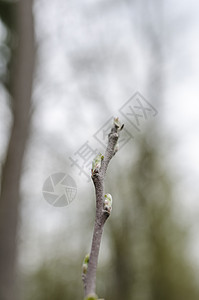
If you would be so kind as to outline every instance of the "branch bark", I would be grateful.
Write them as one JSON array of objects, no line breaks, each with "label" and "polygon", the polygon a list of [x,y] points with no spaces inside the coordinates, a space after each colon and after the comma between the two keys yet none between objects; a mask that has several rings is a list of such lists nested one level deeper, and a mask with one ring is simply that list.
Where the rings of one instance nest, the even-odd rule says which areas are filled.
[{"label": "branch bark", "polygon": [[121,131],[124,125],[120,126],[119,123],[118,118],[116,118],[109,134],[108,139],[108,144],[103,159],[102,159],[100,168],[96,168],[95,170],[92,170],[92,179],[94,184],[96,197],[96,213],[92,243],[87,272],[82,276],[83,281],[84,285],[84,293],[87,300],[89,297],[96,297],[95,293],[96,287],[96,273],[98,260],[99,252],[101,241],[104,225],[111,212],[104,209],[104,181],[107,169],[110,161],[116,152],[116,146],[119,136],[119,131]]}]

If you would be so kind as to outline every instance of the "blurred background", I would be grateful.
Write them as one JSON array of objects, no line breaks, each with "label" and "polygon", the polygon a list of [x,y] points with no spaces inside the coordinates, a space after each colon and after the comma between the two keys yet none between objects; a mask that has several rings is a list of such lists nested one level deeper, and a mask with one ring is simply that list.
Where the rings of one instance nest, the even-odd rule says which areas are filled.
[{"label": "blurred background", "polygon": [[[144,0],[72,0],[30,0],[12,1],[0,0],[0,169],[1,181],[0,212],[0,300],[46,300],[83,299],[83,288],[81,280],[81,267],[84,256],[90,249],[95,211],[95,198],[93,184],[89,178],[91,165],[88,156],[83,171],[74,162],[80,150],[87,143],[93,150],[104,152],[104,147],[95,137],[112,116],[118,116],[125,125],[126,133],[130,137],[110,163],[106,178],[106,191],[113,195],[113,211],[105,226],[100,253],[97,277],[97,294],[107,300],[176,300],[199,299],[199,219],[199,142],[198,135],[199,121],[198,86],[199,64],[199,21],[198,17],[199,3],[193,0],[186,1]],[[72,177],[77,187],[77,195],[69,205],[60,208],[49,204],[43,197],[42,190],[45,179],[56,172],[62,172]],[[158,113],[144,121],[140,130],[136,130],[121,112],[121,107],[138,91]],[[125,133],[121,133],[121,138],[125,141]]]}]

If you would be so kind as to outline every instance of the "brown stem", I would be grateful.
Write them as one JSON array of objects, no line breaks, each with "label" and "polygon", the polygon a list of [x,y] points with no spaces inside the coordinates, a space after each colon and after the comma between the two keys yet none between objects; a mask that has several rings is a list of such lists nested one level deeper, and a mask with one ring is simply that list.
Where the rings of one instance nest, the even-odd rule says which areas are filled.
[{"label": "brown stem", "polygon": [[101,168],[92,175],[92,179],[95,187],[96,199],[96,215],[93,235],[90,256],[87,273],[83,280],[84,284],[85,297],[89,295],[95,295],[96,283],[96,273],[98,260],[99,252],[104,225],[106,221],[110,214],[110,213],[104,210],[103,211],[104,188],[104,180],[107,168],[110,161],[115,154],[115,146],[119,137],[118,130],[119,132],[119,128],[114,124],[109,135],[108,145],[105,153],[104,158],[102,161]]}]

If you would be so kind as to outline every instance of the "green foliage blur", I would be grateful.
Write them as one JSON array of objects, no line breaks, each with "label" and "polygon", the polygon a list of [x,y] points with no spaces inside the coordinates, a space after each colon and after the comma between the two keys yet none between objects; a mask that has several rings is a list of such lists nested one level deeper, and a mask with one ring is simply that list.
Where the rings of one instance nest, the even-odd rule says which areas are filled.
[{"label": "green foliage blur", "polygon": [[[117,175],[109,174],[107,180],[106,189],[110,191],[113,196],[113,212],[106,225],[104,235],[108,241],[110,255],[107,257],[106,253],[101,253],[102,261],[104,255],[105,261],[99,267],[97,279],[97,294],[107,300],[118,300],[122,299],[137,300],[141,299],[164,300],[185,300],[190,299],[195,300],[199,298],[199,290],[196,284],[196,274],[187,254],[188,228],[181,224],[175,211],[175,200],[172,195],[173,185],[169,171],[162,162],[161,152],[158,148],[158,141],[154,143],[148,140],[148,133],[146,132],[136,141],[131,152],[137,153],[137,159],[127,168],[121,165]],[[83,299],[81,277],[81,255],[71,263],[72,254],[68,248],[66,256],[57,261],[47,261],[30,277],[26,296],[24,300],[38,299],[42,300]],[[80,232],[83,236],[88,233]]]},{"label": "green foliage blur", "polygon": [[117,179],[113,189],[117,186],[121,201],[120,214],[110,219],[110,238],[112,249],[112,256],[109,263],[113,276],[109,281],[108,291],[106,291],[107,299],[151,299],[155,300],[162,299],[170,299],[174,300],[187,299],[198,299],[199,291],[195,281],[196,276],[187,255],[188,229],[177,220],[180,215],[180,210],[176,214],[175,204],[175,200],[172,194],[174,183],[171,179],[168,169],[162,165],[161,151],[158,147],[158,141],[149,141],[148,136],[154,127],[150,127],[150,132],[145,132],[136,144],[138,156],[135,164],[132,165],[126,177],[122,177],[121,182]]}]

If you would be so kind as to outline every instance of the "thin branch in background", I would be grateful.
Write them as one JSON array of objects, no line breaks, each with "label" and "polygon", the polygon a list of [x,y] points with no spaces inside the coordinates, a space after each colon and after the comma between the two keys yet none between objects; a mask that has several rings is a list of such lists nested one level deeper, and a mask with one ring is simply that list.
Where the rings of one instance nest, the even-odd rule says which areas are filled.
[{"label": "thin branch in background", "polygon": [[82,278],[84,286],[84,292],[86,300],[93,300],[97,299],[96,292],[95,294],[96,286],[96,274],[99,252],[103,230],[104,225],[106,221],[110,215],[112,208],[112,196],[109,194],[104,195],[104,181],[109,162],[116,153],[118,149],[118,144],[119,132],[123,129],[124,125],[121,125],[118,118],[115,118],[111,131],[108,136],[108,144],[106,150],[105,155],[99,154],[93,161],[92,165],[91,176],[95,187],[96,199],[96,215],[90,255],[88,253],[86,256],[83,263]]}]

